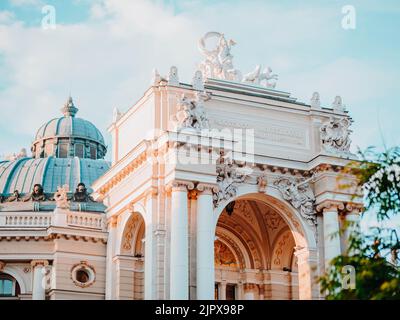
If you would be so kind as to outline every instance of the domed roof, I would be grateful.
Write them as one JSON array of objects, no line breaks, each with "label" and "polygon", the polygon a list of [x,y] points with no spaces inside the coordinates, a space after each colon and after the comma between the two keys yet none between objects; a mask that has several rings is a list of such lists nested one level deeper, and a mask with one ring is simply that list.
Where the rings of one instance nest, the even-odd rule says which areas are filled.
[{"label": "domed roof", "polygon": [[93,160],[91,159],[84,159],[76,157],[72,158],[58,158],[52,157],[33,159],[35,158],[23,158],[13,161],[8,161],[0,162],[0,194],[6,196],[12,194],[16,189],[21,194],[29,194],[32,190],[35,184],[41,184],[45,193],[52,194],[57,191],[57,186],[69,185],[70,190],[74,190],[81,181],[88,187],[109,169],[109,163],[102,159]]},{"label": "domed roof", "polygon": [[57,137],[78,137],[92,140],[100,143],[104,145],[104,139],[100,131],[89,121],[79,118],[74,117],[78,111],[73,102],[72,97],[69,97],[68,100],[62,109],[64,116],[59,118],[55,118],[47,122],[41,126],[37,132],[35,137],[35,141],[41,139]]},{"label": "domed roof", "polygon": [[[62,117],[52,119],[44,124],[37,130],[33,144],[31,149],[35,158],[44,158],[50,156],[65,158],[77,156],[83,158],[99,159],[104,158],[107,149],[104,140],[103,136],[93,123],[84,119],[75,117],[78,110],[75,106],[71,96],[60,111],[64,112]],[[80,144],[79,152],[76,153],[75,144]]]}]

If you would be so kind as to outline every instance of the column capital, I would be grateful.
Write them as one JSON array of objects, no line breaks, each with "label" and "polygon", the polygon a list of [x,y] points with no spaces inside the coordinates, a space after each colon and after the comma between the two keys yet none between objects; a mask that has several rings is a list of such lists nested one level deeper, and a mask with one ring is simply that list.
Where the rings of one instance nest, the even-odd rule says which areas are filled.
[{"label": "column capital", "polygon": [[194,182],[191,181],[175,180],[167,184],[166,189],[167,193],[173,192],[176,191],[184,191],[193,190],[194,188]]},{"label": "column capital", "polygon": [[7,264],[3,261],[0,261],[0,271],[1,273],[4,269],[6,265]]},{"label": "column capital", "polygon": [[199,183],[198,185],[197,183],[196,189],[203,194],[210,194],[210,195],[219,191],[219,190],[218,186],[213,184]]},{"label": "column capital", "polygon": [[344,210],[345,206],[344,203],[336,201],[324,201],[316,206],[316,211],[325,213],[326,212],[335,211]]},{"label": "column capital", "polygon": [[362,204],[358,203],[347,203],[345,207],[345,214],[353,214],[358,215],[364,210],[364,206]]},{"label": "column capital", "polygon": [[49,265],[48,260],[33,260],[31,261],[31,265],[34,269],[37,266],[42,266],[44,267]]}]

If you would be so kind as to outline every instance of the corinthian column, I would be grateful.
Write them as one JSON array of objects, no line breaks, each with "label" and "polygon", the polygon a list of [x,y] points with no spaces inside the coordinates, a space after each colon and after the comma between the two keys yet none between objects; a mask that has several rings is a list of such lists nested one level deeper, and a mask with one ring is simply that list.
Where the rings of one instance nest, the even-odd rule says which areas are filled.
[{"label": "corinthian column", "polygon": [[187,300],[189,296],[188,293],[189,285],[188,278],[189,277],[188,250],[188,189],[193,189],[194,187],[193,183],[189,182],[174,182],[171,186],[171,221],[170,266],[170,299],[175,300]]},{"label": "corinthian column", "polygon": [[45,268],[48,264],[48,260],[33,260],[32,259],[31,264],[33,271],[33,281],[32,296],[32,300],[45,300],[45,292],[46,288],[45,283],[44,281],[46,272],[45,273]]},{"label": "corinthian column", "polygon": [[341,254],[341,248],[340,241],[339,228],[338,209],[343,210],[345,206],[341,203],[333,203],[329,202],[319,207],[323,209],[323,225],[324,243],[324,247],[325,269],[329,266],[330,261],[337,256]]},{"label": "corinthian column", "polygon": [[196,277],[197,281],[197,299],[202,300],[214,300],[214,240],[215,236],[214,234],[213,203],[212,192],[213,186],[200,184],[196,187],[199,191],[197,202],[197,212],[196,253],[196,257],[197,265],[196,269],[197,275]]}]

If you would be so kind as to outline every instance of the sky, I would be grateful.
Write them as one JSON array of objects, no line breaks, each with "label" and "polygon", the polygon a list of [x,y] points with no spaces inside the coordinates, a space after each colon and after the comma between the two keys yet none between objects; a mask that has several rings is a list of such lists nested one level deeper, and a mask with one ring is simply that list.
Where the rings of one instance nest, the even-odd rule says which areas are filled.
[{"label": "sky", "polygon": [[[201,58],[196,42],[207,31],[219,31],[238,42],[232,51],[236,68],[248,73],[258,64],[271,67],[279,76],[277,89],[289,92],[300,101],[308,103],[313,92],[319,91],[323,106],[330,106],[336,95],[341,95],[353,119],[352,150],[373,145],[383,148],[400,144],[400,130],[396,120],[400,115],[397,94],[400,90],[400,44],[398,40],[400,27],[400,3],[396,1],[350,1],[276,1],[194,0],[190,1],[98,0],[0,0],[0,157],[19,151],[22,147],[29,148],[37,129],[48,119],[60,116],[60,109],[70,92],[80,110],[78,115],[91,121],[99,127],[110,145],[110,138],[106,129],[111,122],[113,107],[125,111],[139,99],[150,83],[152,69],[156,67],[164,75],[172,64],[178,67],[181,81],[190,82]],[[353,5],[356,20],[354,29],[342,28],[343,6]],[[49,5],[55,8],[55,29],[44,28],[41,22],[46,21],[47,13],[44,8]]]},{"label": "sky", "polygon": [[[280,77],[276,89],[289,92],[300,101],[308,103],[314,91],[320,92],[322,106],[330,106],[336,95],[340,95],[354,121],[352,128],[352,151],[374,145],[381,149],[400,144],[400,106],[398,100],[400,89],[400,2],[396,0],[297,1],[293,0],[260,1],[210,0],[175,1],[113,0],[0,0],[0,158],[24,148],[29,149],[37,129],[48,120],[61,115],[60,110],[70,93],[79,109],[78,115],[93,122],[102,132],[110,148],[110,138],[106,130],[110,124],[114,106],[124,112],[137,101],[150,84],[152,69],[157,68],[164,76],[172,65],[178,66],[180,80],[189,83],[202,58],[197,48],[197,40],[208,31],[220,31],[238,44],[232,50],[235,67],[245,73],[253,70],[256,65],[270,66]],[[354,28],[343,28],[343,20],[348,12],[342,11],[346,5],[352,6],[355,18]],[[47,28],[48,6],[55,9],[55,28]]]}]

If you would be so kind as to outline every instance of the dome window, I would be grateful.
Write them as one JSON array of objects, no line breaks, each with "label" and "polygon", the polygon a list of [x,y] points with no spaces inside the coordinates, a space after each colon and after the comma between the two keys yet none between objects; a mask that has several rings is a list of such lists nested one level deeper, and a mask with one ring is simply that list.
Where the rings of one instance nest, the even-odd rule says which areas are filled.
[{"label": "dome window", "polygon": [[69,145],[66,143],[60,143],[58,147],[59,147],[58,153],[58,157],[61,158],[67,158],[68,156],[68,149]]},{"label": "dome window", "polygon": [[84,158],[84,145],[81,143],[76,143],[75,146],[75,157],[82,158]]},{"label": "dome window", "polygon": [[90,158],[95,160],[96,158],[97,160],[97,149],[96,145],[92,144],[90,144]]}]

